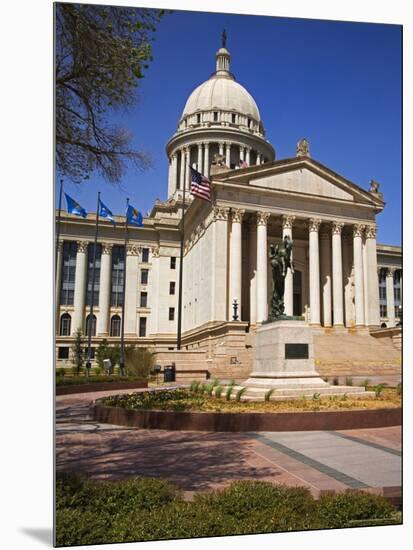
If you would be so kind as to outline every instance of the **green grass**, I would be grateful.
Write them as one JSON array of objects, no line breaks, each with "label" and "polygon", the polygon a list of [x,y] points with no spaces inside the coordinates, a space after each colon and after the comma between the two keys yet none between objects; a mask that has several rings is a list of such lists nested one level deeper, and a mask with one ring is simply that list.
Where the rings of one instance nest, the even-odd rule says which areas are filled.
[{"label": "green grass", "polygon": [[142,477],[120,481],[94,481],[78,475],[58,473],[56,484],[56,530],[57,546],[63,546],[216,536],[279,532],[312,529],[336,528],[365,525],[401,524],[400,514],[381,496],[351,491],[340,495],[327,495],[316,501],[307,488],[290,487],[257,481],[236,481],[224,490],[197,494],[193,502],[185,502],[180,491],[166,480]]},{"label": "green grass", "polygon": [[66,377],[56,376],[56,386],[67,386],[85,384],[89,384],[107,382],[112,382],[133,381],[142,380],[142,378],[131,376],[123,376],[123,377],[115,375],[110,376],[102,375],[96,375],[88,377],[84,376],[78,376]]}]

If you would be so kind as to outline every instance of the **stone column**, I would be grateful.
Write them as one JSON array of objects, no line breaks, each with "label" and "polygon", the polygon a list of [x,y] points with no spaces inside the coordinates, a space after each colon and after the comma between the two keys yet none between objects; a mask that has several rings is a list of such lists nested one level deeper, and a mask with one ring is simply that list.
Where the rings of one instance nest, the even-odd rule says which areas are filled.
[{"label": "stone column", "polygon": [[204,144],[204,168],[203,175],[206,175],[204,176],[209,177],[209,144],[210,143],[206,142]]},{"label": "stone column", "polygon": [[211,321],[224,321],[228,319],[228,268],[228,222],[229,208],[219,206],[215,206],[211,212],[212,220],[213,239],[212,260],[212,275],[211,316]]},{"label": "stone column", "polygon": [[185,151],[186,150],[182,149],[180,151],[180,161],[181,159],[180,166],[180,189],[182,192],[184,188],[185,178]]},{"label": "stone column", "polygon": [[256,165],[260,165],[261,163],[261,152],[260,154],[257,150]]},{"label": "stone column", "polygon": [[185,149],[185,189],[189,191],[190,185],[190,172],[189,168],[190,158],[190,149],[189,147]]},{"label": "stone column", "polygon": [[219,155],[224,155],[224,142],[219,142]]},{"label": "stone column", "polygon": [[256,322],[261,323],[268,319],[267,270],[268,261],[267,240],[267,224],[270,213],[266,212],[257,212],[257,259],[256,282],[257,295],[256,298]]},{"label": "stone column", "polygon": [[59,334],[60,324],[60,295],[62,280],[62,274],[63,252],[63,241],[59,240],[57,248],[57,257],[55,279],[55,330],[56,334]]},{"label": "stone column", "polygon": [[318,231],[322,220],[313,218],[309,220],[309,279],[310,301],[310,323],[313,325],[320,325],[320,272],[319,249],[319,235]]},{"label": "stone column", "polygon": [[126,271],[124,295],[125,303],[125,316],[124,327],[125,335],[136,336],[137,332],[137,311],[138,277],[138,269],[139,247],[134,244],[128,244],[126,248],[125,267]]},{"label": "stone column", "polygon": [[321,270],[322,293],[323,301],[323,327],[332,327],[332,295],[331,272],[331,243],[330,234],[324,231],[321,235],[321,257],[322,255]]},{"label": "stone column", "polygon": [[342,238],[343,274],[344,296],[344,316],[345,326],[348,327],[354,326],[353,300],[352,281],[352,256],[351,252],[352,248],[352,238],[348,235],[343,235]]},{"label": "stone column", "polygon": [[246,162],[249,166],[250,164],[250,158],[251,148],[247,147],[246,150]]},{"label": "stone column", "polygon": [[257,319],[257,227],[256,220],[253,220],[248,227],[249,230],[248,235],[248,252],[249,270],[250,292],[250,324],[255,324]]},{"label": "stone column", "polygon": [[391,328],[395,326],[395,315],[394,292],[394,278],[395,268],[391,267],[387,268],[386,281],[386,298],[387,310],[388,324]]},{"label": "stone column", "polygon": [[107,243],[102,243],[101,265],[100,270],[99,302],[99,313],[97,321],[97,336],[107,336],[109,333],[109,317],[110,309],[111,287],[112,254],[113,244]]},{"label": "stone column", "polygon": [[332,227],[332,267],[333,281],[332,279],[333,287],[333,318],[334,326],[343,326],[343,285],[342,262],[342,257],[341,234],[344,223],[340,222],[333,222]]},{"label": "stone column", "polygon": [[[285,279],[284,300],[285,311],[285,315],[292,316],[293,314],[293,275],[290,268],[288,268]],[[288,235],[292,240],[292,226],[296,216],[288,215],[282,215],[282,238]],[[290,259],[293,260],[293,258]]]},{"label": "stone column", "polygon": [[202,173],[202,143],[199,143],[197,144],[198,148],[198,153],[197,166],[197,170]]},{"label": "stone column", "polygon": [[376,225],[367,225],[365,232],[365,252],[366,261],[363,268],[366,270],[366,278],[367,284],[365,290],[367,297],[367,316],[366,323],[371,327],[379,327],[380,323],[379,289],[377,279],[377,261],[376,238]]},{"label": "stone column", "polygon": [[364,225],[360,224],[355,224],[353,227],[353,246],[354,268],[355,301],[355,322],[356,326],[363,326],[365,322],[364,309],[364,286],[363,263],[362,236],[363,238]]},{"label": "stone column", "polygon": [[232,224],[231,228],[230,245],[230,288],[229,305],[229,319],[232,319],[233,310],[232,305],[235,298],[238,304],[238,310],[239,320],[241,320],[242,275],[242,218],[245,211],[240,209],[233,209],[231,213]]},{"label": "stone column", "polygon": [[230,165],[230,158],[231,144],[228,142],[226,142],[226,165],[229,169]]},{"label": "stone column", "polygon": [[178,183],[178,162],[177,153],[172,154],[172,175],[171,194],[172,194],[176,191]]},{"label": "stone column", "polygon": [[73,336],[79,328],[84,334],[84,316],[85,308],[87,269],[88,245],[89,243],[85,241],[78,241],[77,245],[76,266],[74,297],[74,309],[72,321],[72,334]]},{"label": "stone column", "polygon": [[244,146],[239,146],[239,151],[240,161],[244,161],[244,150],[245,150]]}]

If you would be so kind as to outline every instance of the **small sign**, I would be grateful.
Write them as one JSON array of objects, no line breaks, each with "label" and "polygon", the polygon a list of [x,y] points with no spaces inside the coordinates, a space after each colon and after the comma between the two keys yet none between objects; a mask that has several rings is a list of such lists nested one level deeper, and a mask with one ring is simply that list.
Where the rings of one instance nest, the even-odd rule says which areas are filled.
[{"label": "small sign", "polygon": [[285,346],[285,359],[309,359],[308,344],[296,343],[286,343]]}]

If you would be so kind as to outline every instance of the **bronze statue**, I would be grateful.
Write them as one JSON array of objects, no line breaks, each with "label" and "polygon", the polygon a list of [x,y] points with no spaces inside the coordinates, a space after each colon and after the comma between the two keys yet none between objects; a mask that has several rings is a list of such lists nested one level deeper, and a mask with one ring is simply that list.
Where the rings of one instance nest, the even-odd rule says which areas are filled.
[{"label": "bronze statue", "polygon": [[284,302],[285,278],[289,267],[294,274],[294,266],[292,260],[292,255],[293,241],[287,234],[279,245],[270,245],[270,252],[269,257],[272,270],[272,274],[273,284],[272,291],[271,310],[269,316],[269,320],[273,321],[284,316]]}]

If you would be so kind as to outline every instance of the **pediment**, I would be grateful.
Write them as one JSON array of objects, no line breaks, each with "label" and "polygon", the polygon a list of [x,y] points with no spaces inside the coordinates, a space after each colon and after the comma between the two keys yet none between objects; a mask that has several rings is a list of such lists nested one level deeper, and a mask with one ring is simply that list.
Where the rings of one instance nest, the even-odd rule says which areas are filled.
[{"label": "pediment", "polygon": [[375,196],[314,160],[306,157],[302,158],[287,159],[258,166],[252,166],[248,168],[227,173],[218,179],[224,182],[242,184],[252,188],[259,188],[292,194],[306,195],[326,199],[337,200],[349,202],[369,204],[381,207],[385,204],[379,197]]}]

